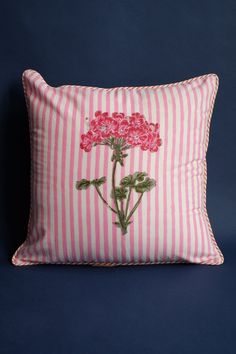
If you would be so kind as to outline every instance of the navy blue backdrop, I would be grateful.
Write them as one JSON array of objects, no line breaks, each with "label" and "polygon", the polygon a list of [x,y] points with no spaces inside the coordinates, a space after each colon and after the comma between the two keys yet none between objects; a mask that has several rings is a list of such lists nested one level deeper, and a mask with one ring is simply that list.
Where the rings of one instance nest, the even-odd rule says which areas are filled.
[{"label": "navy blue backdrop", "polygon": [[[235,45],[236,27],[236,4],[234,0],[161,0],[98,0],[10,1],[2,0],[0,15],[0,135],[0,192],[0,354],[30,353],[39,354],[105,354],[201,353],[206,354],[217,353],[236,354],[235,326],[236,254],[235,189],[236,123],[236,49]],[[209,147],[207,156],[208,166],[207,208],[216,238],[225,258],[225,264],[218,267],[189,265],[132,267],[107,269],[103,268],[60,266],[41,266],[18,268],[11,265],[10,259],[17,246],[25,239],[29,212],[29,177],[30,159],[28,121],[21,81],[22,71],[28,68],[38,70],[51,86],[70,84],[108,87],[115,86],[155,85],[179,81],[208,73],[216,73],[221,80],[212,119]]]}]

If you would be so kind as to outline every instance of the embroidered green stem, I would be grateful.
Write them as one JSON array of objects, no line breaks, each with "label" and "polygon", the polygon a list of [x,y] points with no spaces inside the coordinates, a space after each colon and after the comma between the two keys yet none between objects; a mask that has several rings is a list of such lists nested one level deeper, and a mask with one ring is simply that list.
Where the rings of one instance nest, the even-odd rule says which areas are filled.
[{"label": "embroidered green stem", "polygon": [[122,199],[120,202],[121,209],[120,207],[121,211],[121,214],[123,218],[124,216],[124,203]]},{"label": "embroidered green stem", "polygon": [[120,224],[122,229],[123,229],[123,222],[120,212],[118,202],[116,195],[116,189],[115,180],[115,176],[117,164],[117,160],[115,159],[113,164],[112,177],[112,184],[114,200],[115,206],[117,213],[119,221]]},{"label": "embroidered green stem", "polygon": [[125,212],[125,217],[127,217],[129,205],[130,201],[131,193],[132,188],[130,186],[129,189],[126,205]]},{"label": "embroidered green stem", "polygon": [[141,193],[136,203],[131,211],[128,216],[126,220],[126,223],[128,223],[130,219],[138,207],[141,202],[141,200],[143,196],[144,193]]},{"label": "embroidered green stem", "polygon": [[107,205],[109,209],[113,211],[113,212],[117,214],[117,211],[111,207],[108,203],[104,198],[102,195],[100,190],[98,186],[95,186],[95,188],[102,201]]}]

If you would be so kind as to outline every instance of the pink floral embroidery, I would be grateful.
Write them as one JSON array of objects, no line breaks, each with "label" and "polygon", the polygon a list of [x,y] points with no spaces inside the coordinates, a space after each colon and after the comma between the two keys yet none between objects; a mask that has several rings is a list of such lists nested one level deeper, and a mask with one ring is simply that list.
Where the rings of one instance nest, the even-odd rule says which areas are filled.
[{"label": "pink floral embroidery", "polygon": [[122,113],[114,112],[111,116],[106,112],[97,111],[95,114],[95,118],[90,121],[90,128],[88,132],[82,136],[81,148],[88,152],[90,151],[92,147],[101,143],[109,145],[107,138],[123,138],[123,144],[128,144],[130,148],[138,146],[143,150],[157,151],[160,146],[161,146],[162,142],[159,135],[159,124],[149,123],[146,121],[144,115],[138,113],[134,113],[130,116],[126,116]]},{"label": "pink floral embroidery", "polygon": [[[134,213],[141,202],[144,193],[149,191],[156,186],[156,181],[150,178],[146,172],[136,172],[123,178],[117,186],[115,179],[117,164],[124,165],[124,159],[128,156],[127,151],[132,148],[139,147],[144,151],[157,152],[162,143],[159,133],[159,123],[148,123],[143,114],[137,112],[133,113],[129,116],[119,112],[113,112],[110,116],[108,112],[96,111],[95,116],[90,122],[88,132],[81,135],[81,142],[80,147],[86,152],[90,152],[93,146],[102,145],[108,146],[113,151],[111,161],[113,162],[112,179],[112,186],[111,197],[114,203],[113,207],[105,200],[101,193],[100,186],[106,182],[106,177],[98,178],[90,181],[85,179],[76,182],[76,188],[79,190],[86,189],[92,185],[94,186],[99,196],[105,205],[113,212],[117,215],[118,219],[114,224],[121,229],[123,235],[127,233],[127,228],[131,222],[131,218]],[[130,209],[130,196],[133,189],[139,196],[135,204]]]}]

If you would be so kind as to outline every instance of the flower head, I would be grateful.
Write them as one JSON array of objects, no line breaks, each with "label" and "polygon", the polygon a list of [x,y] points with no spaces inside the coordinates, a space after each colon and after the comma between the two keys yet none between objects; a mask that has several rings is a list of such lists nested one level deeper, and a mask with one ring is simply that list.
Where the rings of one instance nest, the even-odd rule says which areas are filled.
[{"label": "flower head", "polygon": [[90,130],[85,134],[81,134],[81,142],[80,146],[84,151],[89,152],[94,145],[101,144],[112,147],[114,143],[119,144],[122,151],[122,147],[126,149],[138,146],[143,150],[148,150],[152,152],[156,152],[161,144],[162,142],[159,135],[159,123],[148,123],[143,115],[138,112],[133,113],[129,116],[127,116],[123,113],[119,112],[113,112],[110,116],[108,112],[96,111],[94,117],[90,122]]}]

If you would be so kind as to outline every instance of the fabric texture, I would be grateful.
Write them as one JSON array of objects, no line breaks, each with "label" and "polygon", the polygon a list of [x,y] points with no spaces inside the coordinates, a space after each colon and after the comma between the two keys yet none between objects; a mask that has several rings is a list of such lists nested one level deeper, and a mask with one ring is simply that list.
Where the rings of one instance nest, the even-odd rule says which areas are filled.
[{"label": "fabric texture", "polygon": [[104,88],[69,85],[54,87],[47,84],[40,74],[33,70],[25,70],[22,77],[28,111],[31,142],[31,207],[26,241],[17,250],[12,259],[13,265],[29,265],[45,263],[72,264],[117,265],[168,263],[195,263],[218,265],[224,262],[223,256],[216,243],[206,210],[206,190],[207,176],[206,155],[208,146],[210,123],[219,81],[217,74],[208,74],[172,84],[140,87],[124,87]]}]

